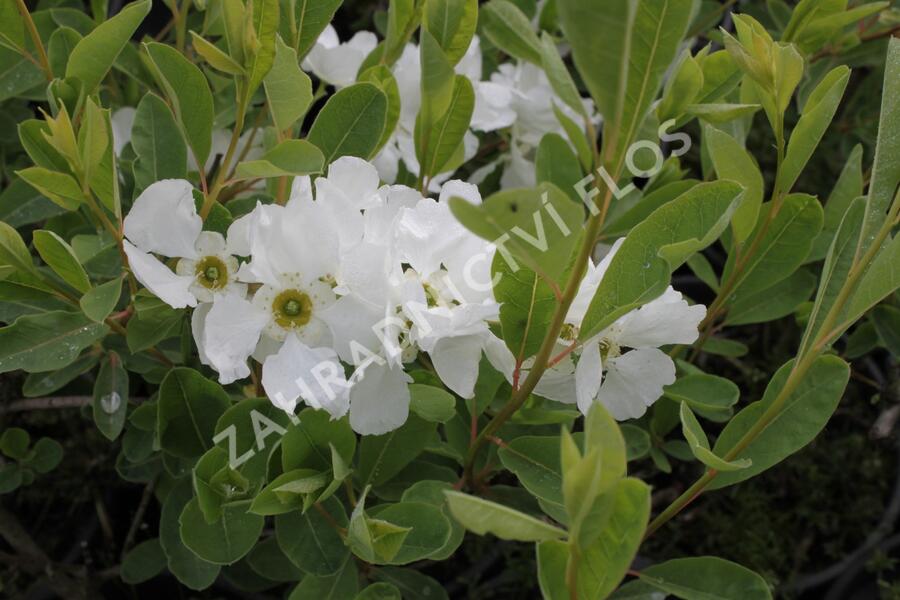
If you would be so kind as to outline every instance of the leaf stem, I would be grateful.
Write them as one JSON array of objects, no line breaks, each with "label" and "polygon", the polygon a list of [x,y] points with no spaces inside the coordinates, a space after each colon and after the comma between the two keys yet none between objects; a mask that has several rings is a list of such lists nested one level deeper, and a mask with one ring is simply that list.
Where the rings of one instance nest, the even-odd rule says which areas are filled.
[{"label": "leaf stem", "polygon": [[30,37],[37,51],[41,68],[48,82],[54,79],[53,73],[43,44],[34,22],[24,0],[16,0],[18,9],[24,21]]}]

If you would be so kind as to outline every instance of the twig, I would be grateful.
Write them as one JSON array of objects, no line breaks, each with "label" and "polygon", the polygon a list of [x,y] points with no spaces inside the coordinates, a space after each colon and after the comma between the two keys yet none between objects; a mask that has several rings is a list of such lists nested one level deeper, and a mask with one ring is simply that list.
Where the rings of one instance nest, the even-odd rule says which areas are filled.
[{"label": "twig", "polygon": [[145,513],[153,496],[153,492],[156,484],[156,477],[146,485],[141,499],[122,546],[120,562],[124,562],[125,555],[133,543]]}]

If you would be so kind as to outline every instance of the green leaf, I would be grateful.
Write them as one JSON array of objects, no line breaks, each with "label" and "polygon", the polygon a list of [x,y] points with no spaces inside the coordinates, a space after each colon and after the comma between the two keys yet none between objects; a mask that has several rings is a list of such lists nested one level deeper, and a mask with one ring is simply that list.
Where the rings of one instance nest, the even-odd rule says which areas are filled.
[{"label": "green leaf", "polygon": [[25,461],[25,464],[39,474],[45,474],[54,470],[62,460],[64,452],[61,444],[53,439],[46,437],[41,437],[34,445],[32,449],[32,456]]},{"label": "green leaf", "polygon": [[752,459],[743,459],[732,461],[727,461],[711,452],[707,437],[696,417],[690,409],[686,401],[680,403],[680,416],[682,427],[682,432],[694,457],[709,468],[719,472],[728,472],[748,468],[752,463]]},{"label": "green leaf", "polygon": [[422,384],[409,384],[410,396],[410,410],[426,421],[445,423],[451,419],[456,413],[456,402],[453,395],[441,388]]},{"label": "green leaf", "polygon": [[85,352],[77,360],[60,370],[48,372],[28,374],[22,387],[22,394],[26,397],[38,397],[47,396],[58,390],[95,367],[100,360],[93,352]]},{"label": "green leaf", "polygon": [[840,227],[841,222],[851,203],[857,198],[864,195],[864,178],[862,162],[863,154],[862,144],[857,144],[851,152],[825,204],[824,211],[824,222],[822,231],[815,242],[808,261],[819,260],[825,257]]},{"label": "green leaf", "polygon": [[47,53],[52,72],[61,74],[65,72],[70,57],[74,49],[83,37],[77,31],[69,27],[62,26],[58,28],[50,37],[47,47]]},{"label": "green leaf", "polygon": [[885,213],[893,201],[900,179],[900,161],[896,160],[900,153],[900,39],[892,38],[888,44],[884,82],[882,88],[882,101],[878,136],[875,155],[866,207],[866,215],[863,230],[860,236],[860,255],[867,250],[875,234],[882,226]]},{"label": "green leaf", "polygon": [[298,56],[301,60],[313,46],[321,33],[331,21],[336,11],[342,4],[343,0],[296,0],[297,39],[294,47]]},{"label": "green leaf", "polygon": [[191,479],[186,477],[178,481],[163,501],[159,525],[160,543],[166,555],[168,568],[177,579],[192,590],[200,590],[209,587],[216,579],[220,570],[219,566],[202,559],[184,545],[181,538],[179,520],[184,508],[192,498]]},{"label": "green leaf", "polygon": [[321,503],[320,508],[309,509],[306,513],[294,512],[275,516],[275,530],[279,546],[287,557],[299,568],[309,574],[322,577],[334,575],[344,568],[350,554],[349,550],[334,525],[343,528],[348,526],[347,516],[341,503],[334,498]]},{"label": "green leaf", "polygon": [[201,71],[174,48],[163,44],[153,42],[143,45],[155,76],[170,102],[185,139],[190,147],[199,166],[204,165],[210,151],[214,110],[212,94],[205,76]]},{"label": "green leaf", "polygon": [[161,97],[149,91],[139,102],[134,117],[134,124],[131,130],[131,145],[137,157],[134,161],[135,194],[139,194],[152,183],[165,179],[184,179],[187,175],[187,149],[172,112]]},{"label": "green leaf", "polygon": [[246,74],[244,68],[223,51],[215,45],[191,30],[192,45],[194,49],[209,65],[218,70],[228,74],[242,76]]},{"label": "green leaf", "polygon": [[540,64],[544,70],[556,95],[567,105],[579,115],[586,119],[588,115],[580,94],[566,66],[561,57],[553,40],[546,32],[542,32],[540,42]]},{"label": "green leaf", "polygon": [[880,339],[884,346],[896,357],[900,356],[900,309],[886,304],[884,305],[876,306],[872,313],[872,321]]},{"label": "green leaf", "polygon": [[423,174],[427,176],[433,176],[441,173],[454,156],[455,152],[459,148],[468,129],[473,113],[475,101],[474,89],[468,78],[460,75],[456,75],[449,103],[443,116],[432,126],[426,147],[417,146],[417,156],[421,147],[423,156],[418,156]]},{"label": "green leaf", "polygon": [[732,303],[725,320],[726,325],[743,325],[767,322],[784,317],[794,312],[800,304],[808,300],[816,288],[817,280],[816,276],[806,269],[799,269],[789,276],[772,286],[757,292],[740,296]]},{"label": "green leaf", "polygon": [[343,568],[337,574],[324,577],[312,575],[306,575],[290,594],[287,600],[305,600],[309,598],[314,598],[318,600],[343,600],[354,597],[358,591],[358,577],[356,565],[348,552]]},{"label": "green leaf", "polygon": [[307,408],[299,413],[298,422],[289,427],[281,441],[282,453],[282,465],[285,472],[301,468],[308,468],[324,472],[332,467],[332,462],[330,444],[334,447],[346,463],[352,462],[357,442],[356,436],[352,430],[347,419],[331,420],[330,416],[324,411]]},{"label": "green leaf", "polygon": [[427,0],[424,4],[423,28],[431,34],[442,48],[450,63],[455,65],[466,53],[470,45],[478,22],[478,0]]},{"label": "green leaf", "polygon": [[16,427],[6,428],[0,438],[0,451],[6,456],[11,459],[20,460],[26,457],[31,440],[30,435],[23,429]]},{"label": "green leaf", "polygon": [[541,53],[541,42],[528,19],[514,3],[507,0],[492,0],[483,7],[481,14],[481,22],[484,34],[492,44],[511,56],[540,66],[542,62]]},{"label": "green leaf", "polygon": [[626,313],[648,302],[661,294],[669,283],[671,273],[691,255],[714,242],[727,226],[735,209],[742,197],[743,190],[738,184],[727,181],[698,184],[679,197],[656,210],[644,221],[632,229],[611,262],[590,304],[581,328],[579,339],[588,339]]},{"label": "green leaf", "polygon": [[558,436],[522,436],[513,440],[499,450],[498,455],[504,467],[516,475],[523,487],[536,497],[543,501],[541,506],[546,509],[548,504],[557,513],[565,514],[563,503],[562,486],[563,481],[560,457],[560,442]]},{"label": "green leaf", "polygon": [[571,254],[580,237],[574,233],[580,231],[584,215],[583,208],[569,199],[564,193],[551,184],[543,183],[535,188],[504,190],[491,195],[480,205],[474,205],[461,198],[450,198],[450,207],[455,217],[468,229],[480,237],[497,245],[498,250],[513,272],[519,268],[519,260],[546,280],[560,284]]},{"label": "green leaf", "polygon": [[263,516],[277,515],[297,510],[303,510],[306,505],[306,496],[321,489],[329,482],[330,478],[327,473],[322,473],[309,469],[296,469],[280,475],[259,492],[249,508],[250,512]]},{"label": "green leaf", "polygon": [[648,567],[639,572],[640,580],[667,593],[686,600],[770,600],[772,596],[768,585],[762,577],[750,570],[737,564],[720,558],[708,556],[676,559]]},{"label": "green leaf", "polygon": [[378,87],[370,83],[357,83],[341,90],[332,96],[318,114],[307,137],[308,141],[319,147],[325,157],[325,165],[329,164],[337,158],[345,155],[369,158],[379,142],[385,126],[387,111],[387,97]]},{"label": "green leaf", "polygon": [[79,304],[85,314],[93,321],[99,323],[103,322],[113,311],[121,296],[122,284],[122,277],[117,278],[96,286],[87,291],[79,300]]},{"label": "green leaf", "polygon": [[900,287],[900,234],[886,243],[876,256],[866,273],[860,281],[843,316],[843,322],[848,325],[854,322],[879,302]]},{"label": "green leaf", "polygon": [[548,133],[543,136],[538,147],[535,159],[536,179],[537,183],[546,182],[551,183],[568,194],[573,201],[578,202],[582,200],[578,193],[578,182],[582,180],[584,176],[579,164],[579,160],[566,140],[557,133]]},{"label": "green leaf", "polygon": [[866,201],[862,198],[857,198],[848,208],[832,241],[822,269],[822,273],[814,304],[807,321],[807,325],[799,353],[804,353],[808,346],[822,333],[821,329],[827,316],[831,310],[847,280],[856,256],[860,234],[865,222],[866,214]]},{"label": "green leaf", "polygon": [[292,139],[283,141],[256,160],[242,162],[237,165],[236,172],[236,179],[268,178],[287,176],[303,176],[322,172],[324,164],[324,158],[319,148],[305,140]]},{"label": "green leaf", "polygon": [[66,160],[48,138],[52,134],[45,120],[29,119],[18,123],[18,129],[19,139],[24,149],[35,164],[50,171],[68,172],[69,167]]},{"label": "green leaf", "polygon": [[[823,219],[822,207],[815,197],[803,194],[792,194],[786,197],[777,215],[770,221],[767,214],[762,214],[756,226],[756,231],[763,229],[764,233],[757,247],[758,249],[741,268],[740,273],[736,276],[732,291],[736,297],[744,297],[767,289],[791,275],[805,260],[822,227]],[[733,270],[735,260],[732,254],[725,268],[726,277]]]},{"label": "green leaf", "polygon": [[683,375],[674,383],[664,388],[664,395],[674,401],[688,404],[691,408],[707,418],[713,420],[726,420],[732,415],[732,407],[737,403],[740,393],[739,388],[731,381],[722,377],[701,373]]},{"label": "green leaf", "polygon": [[41,222],[52,217],[66,213],[65,209],[52,202],[23,180],[11,173],[11,178],[6,187],[0,194],[0,219],[13,228]]},{"label": "green leaf", "polygon": [[291,423],[288,414],[276,407],[265,397],[255,399],[244,399],[230,407],[216,422],[214,439],[219,447],[228,452],[231,468],[240,470],[241,476],[247,478],[253,486],[263,485],[268,469],[269,452],[277,439],[285,440],[287,435],[285,429]]},{"label": "green leaf", "polygon": [[208,379],[196,371],[188,368],[179,367],[171,370],[162,382],[159,392],[158,424],[157,429],[160,445],[167,452],[181,458],[193,458],[201,455],[213,446],[212,440],[217,420],[230,407],[230,399],[220,385]]},{"label": "green leaf", "polygon": [[724,124],[745,117],[750,117],[762,107],[758,104],[706,103],[708,104],[690,104],[685,109],[687,114],[713,124]]},{"label": "green leaf", "polygon": [[517,360],[521,361],[536,354],[550,325],[556,305],[556,299],[550,286],[532,270],[523,268],[514,271],[498,252],[494,258],[492,266],[492,276],[500,275],[494,288],[494,294],[500,305],[500,321],[504,342]]},{"label": "green leaf", "polygon": [[86,94],[92,93],[101,82],[120,53],[151,9],[151,0],[140,0],[129,5],[114,16],[103,22],[81,40],[72,52],[66,68],[66,78],[76,78],[82,82]]},{"label": "green leaf", "polygon": [[837,110],[850,77],[850,69],[843,65],[830,71],[811,93],[803,109],[801,117],[791,134],[783,164],[776,184],[778,189],[784,192],[790,191],[805,166],[831,123],[833,117]]},{"label": "green leaf", "polygon": [[279,37],[276,39],[275,56],[272,67],[264,79],[264,85],[270,113],[276,128],[282,132],[290,130],[296,122],[306,114],[313,100],[312,85],[309,76],[300,69],[296,52]]},{"label": "green leaf", "polygon": [[373,574],[375,578],[395,586],[406,597],[412,598],[423,597],[432,600],[448,600],[448,595],[441,583],[413,568],[400,568],[387,566],[377,569]]},{"label": "green leaf", "polygon": [[376,154],[387,144],[396,129],[401,113],[401,99],[398,84],[390,69],[384,65],[375,65],[360,73],[357,81],[373,83],[385,94],[388,101],[385,126],[380,139],[374,152]]},{"label": "green leaf", "polygon": [[[769,468],[805,446],[819,434],[836,408],[849,378],[850,370],[848,365],[836,356],[827,355],[819,358],[814,362],[796,388],[790,395],[779,412],[768,425],[735,459],[748,458],[754,462],[749,468],[734,472],[721,474],[712,481],[711,488],[718,489],[748,479]],[[739,412],[728,424],[717,439],[714,449],[716,455],[725,456],[743,435],[754,425],[783,389],[794,364],[792,360],[781,367],[772,378],[762,399],[749,405]]]},{"label": "green leaf", "polygon": [[222,516],[220,520],[214,523],[207,523],[199,507],[198,498],[193,498],[185,507],[180,516],[180,532],[182,540],[186,547],[203,559],[214,564],[227,565],[236,562],[250,551],[258,539],[264,524],[264,518],[247,512],[248,503],[244,502],[223,506]]},{"label": "green leaf", "polygon": [[41,257],[48,266],[67,283],[80,292],[84,293],[92,287],[88,277],[71,247],[54,232],[47,230],[38,230],[33,233],[33,243]]},{"label": "green leaf", "polygon": [[446,491],[449,507],[452,514],[465,528],[479,535],[490,533],[502,539],[521,541],[539,541],[560,539],[566,537],[566,532],[546,522],[500,504],[456,491]]},{"label": "green leaf", "polygon": [[355,596],[354,600],[401,600],[401,594],[399,589],[392,584],[384,582],[372,583]]},{"label": "green leaf", "polygon": [[395,504],[381,505],[372,509],[372,515],[379,520],[389,523],[395,528],[408,529],[409,533],[404,535],[396,553],[392,558],[384,561],[386,564],[403,565],[434,556],[442,550],[449,540],[452,532],[450,520],[439,507],[429,503],[404,501]]},{"label": "green leaf", "polygon": [[249,55],[246,59],[247,82],[244,91],[243,106],[248,106],[251,98],[261,84],[273,65],[276,53],[276,40],[279,22],[279,13],[280,9],[279,0],[256,0],[248,6],[252,6],[252,42],[246,45],[245,50]]},{"label": "green leaf", "polygon": [[35,267],[30,253],[18,232],[6,222],[0,221],[0,265],[5,265],[14,268],[20,283],[42,290],[51,291],[49,287],[43,283],[43,278]]},{"label": "green leaf", "polygon": [[[269,580],[281,582],[295,582],[303,578],[303,572],[296,567],[283,553],[277,543],[277,539],[273,536],[265,539],[258,543],[247,557],[246,562],[255,572]],[[323,597],[328,598],[324,590],[322,594],[310,596],[322,600]]]},{"label": "green leaf", "polygon": [[703,70],[697,59],[692,56],[689,49],[685,49],[681,55],[679,64],[672,77],[666,82],[662,99],[656,111],[659,122],[663,123],[670,119],[679,119],[686,111],[688,106],[692,104],[702,91],[704,80]]},{"label": "green leaf", "polygon": [[358,479],[363,486],[368,484],[377,485],[387,482],[419,455],[432,438],[436,428],[435,424],[411,415],[406,423],[401,427],[385,434],[376,436],[364,436],[360,444],[359,459],[357,470]]},{"label": "green leaf", "polygon": [[100,431],[107,439],[114,441],[119,435],[123,429],[127,412],[129,395],[129,384],[128,373],[123,367],[121,358],[114,352],[109,352],[101,367],[94,384],[92,408],[94,421]]},{"label": "green leaf", "polygon": [[0,329],[0,373],[21,369],[30,372],[41,372],[61,369],[75,360],[83,349],[102,339],[109,331],[106,325],[94,323],[79,313],[56,311],[20,317],[14,324]]},{"label": "green leaf", "polygon": [[735,181],[745,187],[745,194],[732,219],[735,242],[739,244],[747,240],[756,226],[760,208],[762,204],[765,186],[761,172],[749,152],[729,134],[710,127],[705,130],[705,139],[709,144],[709,154],[719,178]]},{"label": "green leaf", "polygon": [[160,573],[166,566],[167,559],[162,549],[159,538],[151,538],[138,544],[126,554],[122,563],[120,573],[123,582],[132,585],[142,583],[151,579]]},{"label": "green leaf", "polygon": [[50,170],[43,167],[30,167],[16,172],[19,177],[28,183],[45,196],[63,208],[70,211],[77,210],[85,200],[84,193],[76,180],[68,174]]}]

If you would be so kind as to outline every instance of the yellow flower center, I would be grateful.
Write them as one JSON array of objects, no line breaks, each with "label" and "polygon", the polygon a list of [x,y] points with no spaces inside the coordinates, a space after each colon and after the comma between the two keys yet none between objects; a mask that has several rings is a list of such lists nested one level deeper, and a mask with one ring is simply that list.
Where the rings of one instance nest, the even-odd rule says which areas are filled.
[{"label": "yellow flower center", "polygon": [[312,315],[313,305],[311,298],[305,293],[298,290],[285,290],[277,295],[274,300],[272,306],[275,322],[281,327],[287,329],[300,327],[308,323]]},{"label": "yellow flower center", "polygon": [[228,269],[224,262],[219,258],[215,256],[207,256],[197,262],[196,271],[196,277],[198,282],[207,289],[216,290],[224,288],[228,282]]}]

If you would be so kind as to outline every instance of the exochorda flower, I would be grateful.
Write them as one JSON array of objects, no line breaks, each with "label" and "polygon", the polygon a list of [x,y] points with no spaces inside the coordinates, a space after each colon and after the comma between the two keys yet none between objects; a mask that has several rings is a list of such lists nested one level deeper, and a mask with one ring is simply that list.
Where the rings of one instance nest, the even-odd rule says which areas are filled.
[{"label": "exochorda flower", "polygon": [[304,70],[310,71],[320,79],[339,88],[347,87],[355,82],[360,67],[365,59],[377,46],[377,37],[373,33],[366,31],[359,31],[347,42],[341,42],[335,29],[329,24],[318,37],[315,44],[302,63]]},{"label": "exochorda flower", "polygon": [[[669,286],[661,296],[623,316],[546,371],[533,392],[539,396],[564,403],[575,404],[586,415],[594,402],[601,402],[617,420],[639,418],[661,395],[665,386],[674,383],[676,376],[674,361],[658,347],[670,344],[688,344],[697,340],[699,324],[707,313],[703,305],[689,305],[682,295]],[[598,265],[590,264],[567,316],[553,355],[561,355],[575,343],[587,309],[614,255],[622,243],[620,239]],[[512,357],[505,348],[494,344],[490,348],[493,353],[507,354],[495,362],[507,365],[501,369],[512,381]]]},{"label": "exochorda flower", "polygon": [[[124,221],[124,249],[134,276],[147,288],[162,300],[174,308],[194,307],[200,302],[211,302],[217,295],[229,293],[244,295],[247,286],[236,281],[238,260],[227,252],[226,240],[220,233],[202,230],[203,223],[196,210],[192,185],[186,180],[160,180],[151,185],[140,194]],[[152,254],[179,259],[174,272]]]}]

